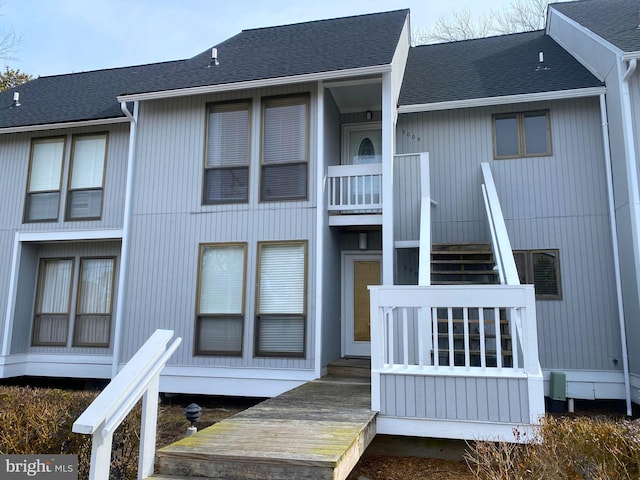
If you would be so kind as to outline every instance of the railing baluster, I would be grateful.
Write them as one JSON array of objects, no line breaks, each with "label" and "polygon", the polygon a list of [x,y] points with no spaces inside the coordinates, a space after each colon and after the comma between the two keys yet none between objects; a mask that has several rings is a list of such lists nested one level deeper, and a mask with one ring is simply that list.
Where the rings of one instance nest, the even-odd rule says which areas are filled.
[{"label": "railing baluster", "polygon": [[495,341],[496,345],[495,347],[496,357],[496,366],[498,369],[502,369],[502,347],[501,343],[502,337],[500,319],[500,308],[494,308]]},{"label": "railing baluster", "polygon": [[395,330],[393,310],[391,308],[388,312],[387,321],[387,325],[389,337],[389,364],[394,365],[395,363],[395,353],[394,349],[395,337]]},{"label": "railing baluster", "polygon": [[427,309],[425,307],[421,307],[417,312],[418,316],[418,363],[420,367],[425,367],[425,341],[427,340],[424,335],[425,335],[425,317]]},{"label": "railing baluster", "polygon": [[513,369],[519,369],[519,359],[518,346],[519,342],[517,322],[517,318],[520,314],[519,309],[515,308],[511,308],[510,311],[509,326],[511,337],[512,364]]},{"label": "railing baluster", "polygon": [[432,320],[433,328],[432,332],[433,336],[433,365],[438,368],[439,365],[439,352],[438,329],[438,315],[437,310],[438,310],[435,306],[432,310]]},{"label": "railing baluster", "polygon": [[448,336],[449,360],[449,367],[452,368],[455,366],[454,345],[453,320],[452,306],[447,308]]},{"label": "railing baluster", "polygon": [[409,346],[408,323],[408,311],[407,307],[402,308],[403,324],[403,353],[404,367],[408,369],[409,357]]},{"label": "railing baluster", "polygon": [[469,325],[469,321],[468,308],[464,306],[463,311],[463,326],[464,344],[465,366],[467,370],[470,368],[470,346]]},{"label": "railing baluster", "polygon": [[479,310],[479,324],[480,346],[480,356],[481,368],[485,369],[486,367],[485,341],[484,308],[480,307]]}]

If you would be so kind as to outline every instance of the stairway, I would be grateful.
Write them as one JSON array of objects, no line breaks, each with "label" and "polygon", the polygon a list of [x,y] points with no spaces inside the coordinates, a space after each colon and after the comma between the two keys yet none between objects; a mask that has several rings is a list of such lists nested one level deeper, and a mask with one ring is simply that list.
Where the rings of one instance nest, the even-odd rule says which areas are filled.
[{"label": "stairway", "polygon": [[479,284],[498,284],[498,272],[494,270],[495,262],[490,244],[478,243],[468,243],[466,244],[433,244],[431,255],[431,284],[436,285]]}]

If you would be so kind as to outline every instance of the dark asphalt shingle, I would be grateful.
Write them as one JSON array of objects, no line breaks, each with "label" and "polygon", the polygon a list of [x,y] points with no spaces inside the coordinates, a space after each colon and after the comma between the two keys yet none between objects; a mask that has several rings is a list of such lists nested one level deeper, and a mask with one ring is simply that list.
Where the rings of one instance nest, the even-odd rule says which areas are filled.
[{"label": "dark asphalt shingle", "polygon": [[[569,54],[542,31],[533,32],[414,47],[410,51],[399,101],[399,105],[425,104],[442,102],[564,90],[602,86],[601,82],[583,67]],[[544,54],[544,64],[550,69],[537,71],[539,54],[542,50]]]},{"label": "dark asphalt shingle", "polygon": [[625,52],[640,52],[640,0],[581,0],[581,1],[551,4],[551,7],[572,19]]}]

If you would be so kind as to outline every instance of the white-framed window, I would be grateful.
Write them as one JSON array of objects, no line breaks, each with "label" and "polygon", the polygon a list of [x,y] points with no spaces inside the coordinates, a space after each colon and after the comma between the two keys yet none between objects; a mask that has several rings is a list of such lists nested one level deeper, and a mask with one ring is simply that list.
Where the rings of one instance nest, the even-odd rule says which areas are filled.
[{"label": "white-framed window", "polygon": [[62,172],[65,147],[65,137],[56,137],[54,138],[40,138],[32,140],[24,218],[24,222],[48,222],[58,221]]},{"label": "white-framed window", "polygon": [[309,95],[297,95],[295,96],[265,98],[263,102],[262,117],[262,157],[260,195],[260,201],[274,201],[307,199],[308,193],[309,119]]},{"label": "white-framed window", "polygon": [[494,159],[505,159],[527,157],[550,156],[552,152],[550,121],[549,111],[539,111],[493,115]]},{"label": "white-framed window", "polygon": [[73,345],[87,347],[109,347],[110,341],[115,261],[115,257],[93,258],[81,258],[74,333]]},{"label": "white-framed window", "polygon": [[73,137],[71,160],[71,167],[67,199],[66,220],[88,220],[101,218],[104,184],[103,185],[107,144],[107,133],[79,135]]},{"label": "white-framed window", "polygon": [[208,106],[207,134],[204,175],[203,198],[203,204],[240,203],[248,203],[250,140],[250,118],[251,102],[247,101],[212,104]]},{"label": "white-framed window", "polygon": [[247,247],[245,243],[230,243],[226,244],[204,244],[200,245],[199,264],[198,294],[197,298],[195,355],[242,355],[242,347],[244,320],[246,257]]},{"label": "white-framed window", "polygon": [[66,346],[68,337],[74,263],[74,258],[42,258],[40,262],[39,272],[36,295],[36,301],[32,334],[32,346]]},{"label": "white-framed window", "polygon": [[306,241],[293,241],[289,242],[258,242],[258,278],[256,310],[256,331],[255,352],[256,356],[280,356],[301,357],[305,356],[306,294],[306,257],[307,245]]},{"label": "white-framed window", "polygon": [[514,250],[513,253],[521,284],[533,284],[535,288],[536,300],[562,300],[562,294],[560,268],[560,257],[558,249],[539,249],[535,250]]}]

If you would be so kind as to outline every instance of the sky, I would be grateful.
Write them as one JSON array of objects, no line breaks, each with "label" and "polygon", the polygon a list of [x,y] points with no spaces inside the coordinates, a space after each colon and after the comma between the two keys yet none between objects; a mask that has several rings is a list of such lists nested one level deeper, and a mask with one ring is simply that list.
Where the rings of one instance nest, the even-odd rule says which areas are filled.
[{"label": "sky", "polygon": [[0,60],[0,69],[8,66],[36,77],[189,58],[248,28],[264,27],[368,13],[411,8],[411,28],[430,28],[441,17],[449,17],[452,11],[467,9],[474,15],[507,6],[512,0],[345,0],[297,1],[275,0],[266,1],[250,0],[0,0],[0,32],[4,33],[11,28],[22,37],[11,60]]}]

